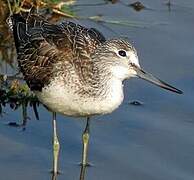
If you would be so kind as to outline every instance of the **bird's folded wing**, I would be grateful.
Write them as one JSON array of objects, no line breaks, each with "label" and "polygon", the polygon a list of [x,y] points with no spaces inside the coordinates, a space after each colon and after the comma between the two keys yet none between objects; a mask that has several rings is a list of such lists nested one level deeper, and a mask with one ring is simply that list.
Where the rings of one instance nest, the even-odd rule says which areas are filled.
[{"label": "bird's folded wing", "polygon": [[71,22],[63,22],[59,24],[52,24],[48,22],[41,16],[34,14],[30,13],[26,15],[20,14],[14,14],[12,18],[13,22],[13,31],[16,48],[17,50],[19,66],[23,74],[25,79],[32,90],[41,90],[44,85],[49,83],[50,78],[53,74],[53,67],[56,63],[61,62],[65,62],[72,63],[72,61],[76,61],[76,63],[82,64],[83,63],[91,60],[90,56],[95,50],[99,44],[103,43],[105,39],[103,35],[95,29],[89,29]]}]

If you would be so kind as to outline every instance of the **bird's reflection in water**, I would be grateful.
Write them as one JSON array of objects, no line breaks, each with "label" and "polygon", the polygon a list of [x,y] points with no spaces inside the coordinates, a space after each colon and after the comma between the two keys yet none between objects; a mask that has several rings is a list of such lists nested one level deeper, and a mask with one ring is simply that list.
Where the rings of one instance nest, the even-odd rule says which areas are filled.
[{"label": "bird's reflection in water", "polygon": [[81,165],[80,172],[80,179],[78,180],[84,180],[85,179],[85,175],[87,166],[85,165]]},{"label": "bird's reflection in water", "polygon": [[59,174],[53,173],[52,172],[52,176],[51,180],[57,180],[57,175]]},{"label": "bird's reflection in water", "polygon": [[[81,165],[80,169],[80,173],[79,180],[85,180],[85,176],[87,167],[87,165]],[[57,180],[57,178],[58,174],[54,173],[52,173],[52,177],[51,180]]]}]

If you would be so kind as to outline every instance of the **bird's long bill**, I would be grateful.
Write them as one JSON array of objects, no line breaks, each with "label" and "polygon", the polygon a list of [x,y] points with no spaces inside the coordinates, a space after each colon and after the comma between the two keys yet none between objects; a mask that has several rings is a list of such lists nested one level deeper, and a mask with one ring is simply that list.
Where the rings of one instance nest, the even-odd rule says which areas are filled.
[{"label": "bird's long bill", "polygon": [[166,83],[155,77],[151,74],[146,72],[140,68],[136,66],[133,67],[137,74],[137,76],[143,79],[156,85],[167,90],[180,94],[184,93],[180,90]]}]

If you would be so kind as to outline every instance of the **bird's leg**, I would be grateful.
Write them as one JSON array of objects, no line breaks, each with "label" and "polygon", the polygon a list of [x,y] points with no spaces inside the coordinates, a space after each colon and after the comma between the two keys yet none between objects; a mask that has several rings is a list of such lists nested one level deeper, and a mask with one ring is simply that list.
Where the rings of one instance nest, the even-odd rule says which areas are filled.
[{"label": "bird's leg", "polygon": [[56,114],[57,113],[53,112],[53,174],[57,174],[58,172],[58,159],[60,146],[59,141],[57,135],[56,119]]},{"label": "bird's leg", "polygon": [[82,164],[80,165],[85,166],[86,166],[88,165],[87,160],[88,149],[89,137],[89,127],[90,119],[91,118],[87,117],[87,123],[84,131],[82,135],[83,148],[82,151]]}]

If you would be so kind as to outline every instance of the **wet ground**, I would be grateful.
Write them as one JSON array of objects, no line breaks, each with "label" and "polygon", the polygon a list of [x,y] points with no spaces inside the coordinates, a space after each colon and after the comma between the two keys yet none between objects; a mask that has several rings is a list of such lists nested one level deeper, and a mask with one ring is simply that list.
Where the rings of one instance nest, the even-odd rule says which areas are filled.
[{"label": "wet ground", "polygon": [[[86,180],[193,180],[194,176],[194,110],[193,91],[194,87],[193,32],[194,26],[193,22],[194,12],[194,4],[193,0],[181,1],[183,0],[174,0],[170,8],[165,4],[167,1],[158,0],[140,1],[148,8],[138,12],[134,11],[132,8],[124,5],[133,2],[126,0],[121,3],[93,6],[80,6],[76,7],[80,16],[94,16],[100,14],[107,20],[132,21],[139,22],[141,27],[120,26],[111,24],[100,24],[87,20],[79,20],[80,24],[99,29],[108,38],[119,36],[120,37],[128,37],[134,44],[138,51],[141,65],[147,70],[164,80],[184,91],[184,95],[179,95],[168,92],[138,79],[131,79],[125,83],[125,99],[122,105],[116,111],[109,115],[97,117],[91,122],[91,133],[89,155],[89,159],[93,166],[88,168],[86,172]],[[29,111],[30,120],[25,131],[5,125],[12,120],[18,122],[21,118],[19,109],[14,112],[7,108],[6,112],[0,120],[0,168],[1,180],[35,180],[48,180],[52,178],[49,172],[52,162],[51,139],[52,132],[51,125],[51,114],[42,107],[39,108],[40,120],[36,121],[33,113]],[[81,134],[85,124],[82,120],[65,117],[58,115],[58,129],[61,143],[60,162],[60,168],[62,174],[58,176],[58,180],[74,180],[79,179],[80,168],[78,164],[81,158]],[[134,100],[142,102],[142,105],[136,106],[129,103]],[[79,4],[85,4],[89,1],[79,1]],[[95,3],[100,3],[104,1],[97,1]]]}]

